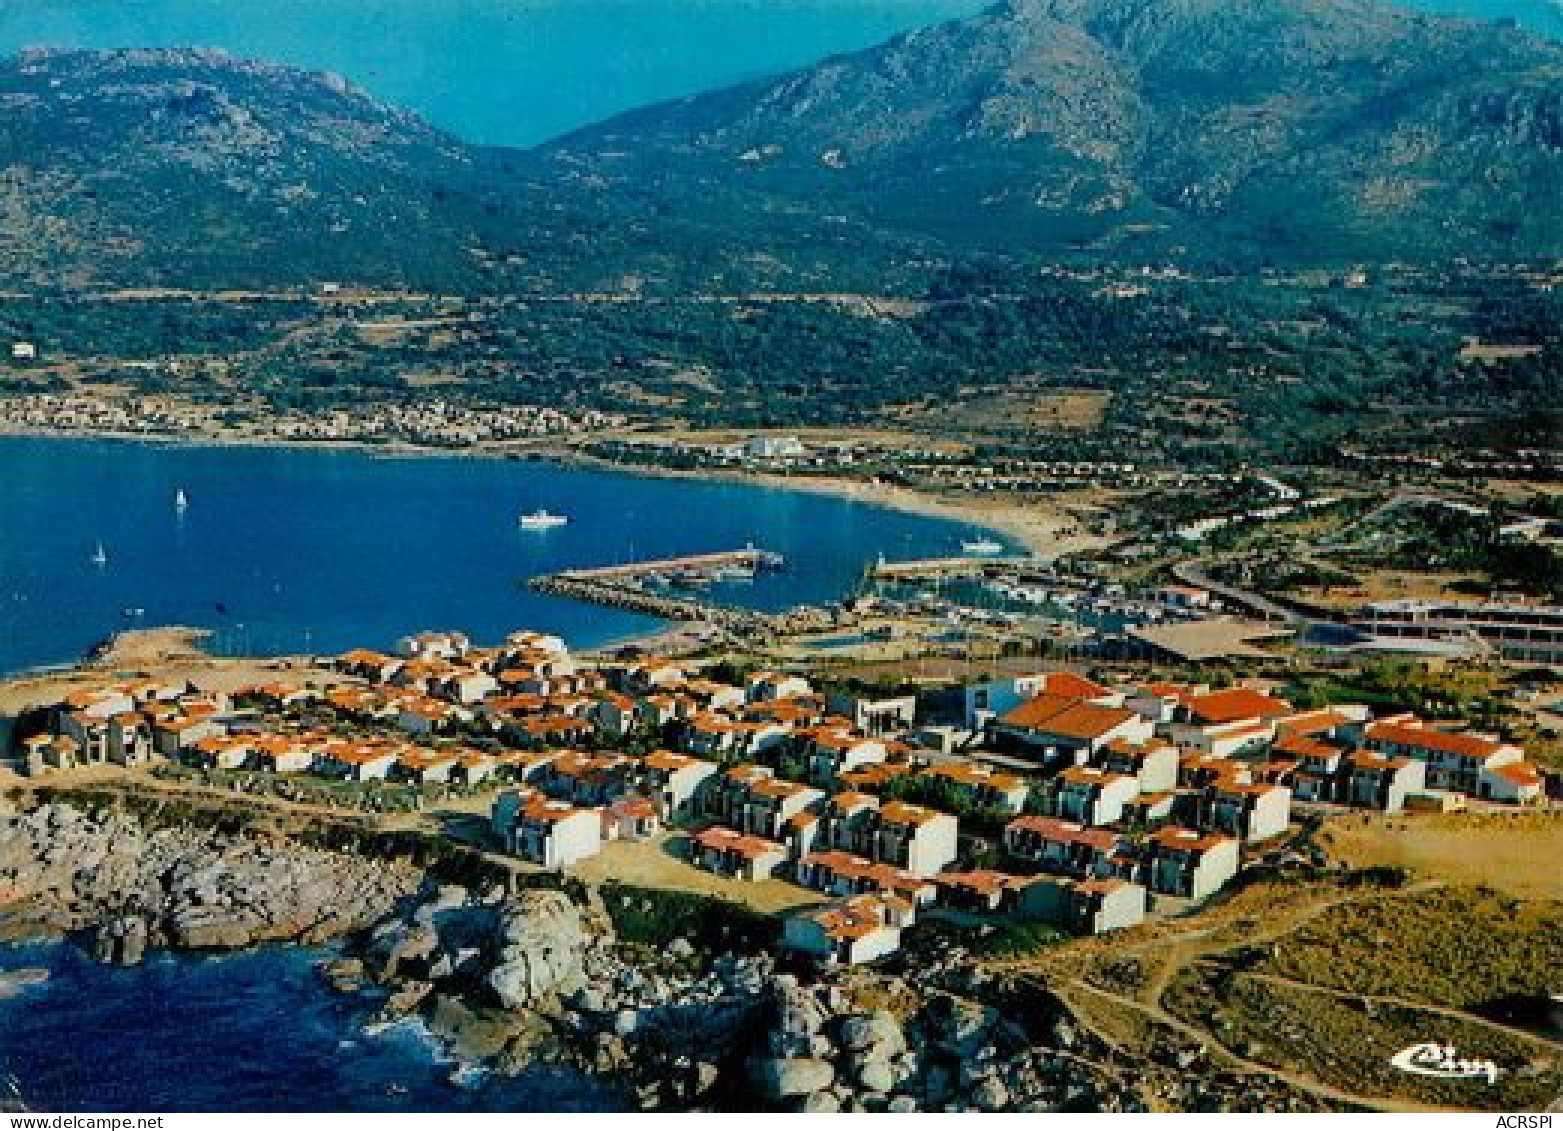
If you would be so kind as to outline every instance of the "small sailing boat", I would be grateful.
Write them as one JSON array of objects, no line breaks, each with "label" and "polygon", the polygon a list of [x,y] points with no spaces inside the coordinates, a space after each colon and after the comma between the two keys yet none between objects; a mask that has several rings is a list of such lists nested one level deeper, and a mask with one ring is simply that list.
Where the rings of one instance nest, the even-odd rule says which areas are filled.
[{"label": "small sailing boat", "polygon": [[188,498],[183,488],[178,488],[174,498],[174,505],[177,511],[182,512],[186,510],[189,505]]},{"label": "small sailing boat", "polygon": [[99,540],[90,559],[92,563],[100,567],[105,566],[109,560],[104,546],[101,540]]}]

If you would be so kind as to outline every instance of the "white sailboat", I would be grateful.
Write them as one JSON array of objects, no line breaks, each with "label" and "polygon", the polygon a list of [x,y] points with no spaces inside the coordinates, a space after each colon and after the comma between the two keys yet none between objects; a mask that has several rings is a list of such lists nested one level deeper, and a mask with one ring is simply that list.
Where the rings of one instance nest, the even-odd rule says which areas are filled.
[{"label": "white sailboat", "polygon": [[545,529],[566,525],[570,520],[568,516],[552,514],[545,509],[540,509],[534,512],[520,516],[518,523],[524,529]]},{"label": "white sailboat", "polygon": [[108,561],[108,557],[104,546],[101,540],[99,540],[90,559],[93,564],[101,567],[106,565]]},{"label": "white sailboat", "polygon": [[188,508],[189,504],[187,496],[183,488],[178,488],[174,498],[174,505],[177,510],[182,512]]}]

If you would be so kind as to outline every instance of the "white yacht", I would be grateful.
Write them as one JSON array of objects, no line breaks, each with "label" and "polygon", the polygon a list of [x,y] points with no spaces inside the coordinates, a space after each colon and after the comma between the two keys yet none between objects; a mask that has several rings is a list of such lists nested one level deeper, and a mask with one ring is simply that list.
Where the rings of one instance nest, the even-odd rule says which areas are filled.
[{"label": "white yacht", "polygon": [[178,488],[174,498],[174,505],[177,510],[182,512],[188,508],[189,502],[186,494],[183,488]]},{"label": "white yacht", "polygon": [[969,554],[983,556],[993,556],[1003,554],[1006,548],[1002,543],[986,538],[961,542],[963,552]]},{"label": "white yacht", "polygon": [[95,550],[90,559],[92,563],[100,567],[106,565],[108,561],[108,557],[101,539],[97,544]]},{"label": "white yacht", "polygon": [[544,509],[540,509],[532,513],[519,516],[519,525],[524,529],[546,529],[566,525],[570,521],[567,516],[553,514]]}]

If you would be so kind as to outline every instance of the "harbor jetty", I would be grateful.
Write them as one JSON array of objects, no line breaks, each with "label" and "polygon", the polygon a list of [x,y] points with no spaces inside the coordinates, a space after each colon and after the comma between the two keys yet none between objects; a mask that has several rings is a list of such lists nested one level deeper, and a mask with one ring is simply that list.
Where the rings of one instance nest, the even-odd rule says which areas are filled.
[{"label": "harbor jetty", "polygon": [[758,573],[785,569],[784,556],[750,546],[743,549],[560,571],[532,578],[527,583],[534,591],[674,621],[707,623],[744,637],[765,638],[837,628],[851,620],[850,613],[805,606],[775,614],[714,602],[693,594],[717,584],[752,581]]}]

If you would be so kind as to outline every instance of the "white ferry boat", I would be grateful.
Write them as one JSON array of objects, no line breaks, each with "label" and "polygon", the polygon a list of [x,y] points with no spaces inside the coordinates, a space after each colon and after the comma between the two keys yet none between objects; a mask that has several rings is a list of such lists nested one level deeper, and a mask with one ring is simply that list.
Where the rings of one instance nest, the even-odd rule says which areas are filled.
[{"label": "white ferry boat", "polygon": [[524,529],[546,529],[566,525],[570,520],[567,516],[553,514],[544,509],[540,509],[532,513],[520,516],[518,523]]}]

